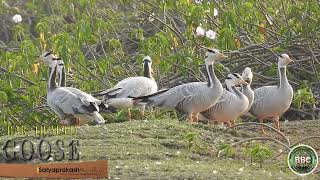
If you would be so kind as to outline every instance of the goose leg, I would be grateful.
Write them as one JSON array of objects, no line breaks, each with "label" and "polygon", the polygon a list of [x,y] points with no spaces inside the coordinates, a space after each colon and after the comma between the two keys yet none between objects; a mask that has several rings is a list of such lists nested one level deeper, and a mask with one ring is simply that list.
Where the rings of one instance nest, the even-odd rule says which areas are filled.
[{"label": "goose leg", "polygon": [[194,122],[193,117],[194,116],[190,115],[187,117],[187,121],[192,124]]},{"label": "goose leg", "polygon": [[275,126],[279,131],[280,129],[279,115],[278,117],[274,117],[273,119],[275,122]]},{"label": "goose leg", "polygon": [[227,127],[231,127],[232,125],[231,121],[227,121],[227,123],[226,121]]},{"label": "goose leg", "polygon": [[141,106],[140,105],[139,110],[141,117],[144,117],[145,111],[144,113],[145,109],[145,106]]},{"label": "goose leg", "polygon": [[224,129],[225,127],[224,128],[224,123],[220,121],[217,121],[217,124],[220,129]]},{"label": "goose leg", "polygon": [[140,112],[139,110],[141,117],[144,117],[144,113],[145,115],[144,110],[141,110]]},{"label": "goose leg", "polygon": [[80,118],[74,118],[74,125],[76,126],[80,126]]},{"label": "goose leg", "polygon": [[130,123],[132,120],[130,109],[128,109],[128,119]]},{"label": "goose leg", "polygon": [[208,122],[209,127],[213,127],[215,123],[215,121],[209,119]]},{"label": "goose leg", "polygon": [[198,123],[199,121],[199,113],[198,113],[196,114],[195,114],[192,116],[193,122]]},{"label": "goose leg", "polygon": [[[263,123],[263,119],[265,118],[259,117],[258,116],[259,122],[259,123]],[[264,126],[261,126],[261,133],[265,134]]]}]

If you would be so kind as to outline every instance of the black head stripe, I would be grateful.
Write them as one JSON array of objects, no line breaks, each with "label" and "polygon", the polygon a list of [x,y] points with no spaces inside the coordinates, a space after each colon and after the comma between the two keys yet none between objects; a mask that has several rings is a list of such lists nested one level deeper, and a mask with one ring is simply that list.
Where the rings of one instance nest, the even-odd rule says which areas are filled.
[{"label": "black head stripe", "polygon": [[57,58],[52,58],[52,60],[61,60],[61,58],[59,57]]},{"label": "black head stripe", "polygon": [[60,66],[61,66],[65,65],[62,63],[57,64]]},{"label": "black head stripe", "polygon": [[279,56],[279,57],[284,58],[282,54],[280,55]]},{"label": "black head stripe", "polygon": [[240,78],[239,74],[235,73],[233,73],[234,76],[238,78]]},{"label": "black head stripe", "polygon": [[209,49],[208,48],[208,52],[215,53],[213,50]]},{"label": "black head stripe", "polygon": [[51,52],[48,52],[43,56],[46,57],[52,54]]},{"label": "black head stripe", "polygon": [[231,77],[227,76],[226,79],[233,79]]},{"label": "black head stripe", "polygon": [[205,56],[205,58],[208,58],[208,56]]}]

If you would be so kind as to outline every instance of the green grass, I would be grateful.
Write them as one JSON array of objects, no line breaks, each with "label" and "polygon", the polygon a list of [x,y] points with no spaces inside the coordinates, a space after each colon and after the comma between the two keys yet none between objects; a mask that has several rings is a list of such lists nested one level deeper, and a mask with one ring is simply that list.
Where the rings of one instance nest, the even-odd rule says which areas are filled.
[{"label": "green grass", "polygon": [[[101,159],[108,159],[109,163],[110,177],[114,179],[140,178],[155,179],[161,178],[166,179],[178,179],[235,178],[248,179],[254,177],[258,179],[267,178],[297,179],[298,177],[287,168],[285,155],[277,160],[273,161],[267,161],[261,169],[257,163],[251,164],[249,159],[246,159],[243,155],[244,147],[240,146],[236,148],[236,156],[233,158],[217,158],[217,146],[219,142],[228,143],[236,142],[244,138],[260,135],[258,132],[238,129],[225,133],[216,140],[212,141],[214,137],[221,133],[221,129],[214,127],[209,127],[205,124],[193,125],[172,119],[167,120],[163,119],[156,120],[137,120],[132,122],[114,123],[108,124],[101,126],[82,126],[79,130],[79,134],[76,138],[80,140],[80,159],[83,161]],[[319,128],[317,121],[305,121],[314,125],[306,125],[306,130],[316,135]],[[279,152],[280,146],[270,143],[265,143],[270,146],[275,155]],[[197,134],[191,144],[186,137],[190,132]],[[62,139],[68,140],[70,137],[62,136],[47,137],[49,140]],[[307,180],[320,178],[319,175],[308,176]],[[40,139],[31,135],[29,135],[28,139]],[[299,134],[293,127],[292,134]],[[292,127],[287,124],[284,131]],[[2,141],[8,137],[2,136],[0,139]],[[288,137],[291,137],[291,133],[287,133]],[[296,127],[297,122],[291,126]],[[316,145],[315,141],[309,143]],[[199,144],[200,148],[194,144]]]}]

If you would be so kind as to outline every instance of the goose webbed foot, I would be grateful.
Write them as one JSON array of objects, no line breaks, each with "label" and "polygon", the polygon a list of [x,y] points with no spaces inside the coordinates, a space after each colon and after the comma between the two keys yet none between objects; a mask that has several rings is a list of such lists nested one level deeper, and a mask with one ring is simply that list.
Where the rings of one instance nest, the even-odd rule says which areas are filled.
[{"label": "goose webbed foot", "polygon": [[231,127],[232,125],[233,124],[229,121],[226,122],[227,127]]}]

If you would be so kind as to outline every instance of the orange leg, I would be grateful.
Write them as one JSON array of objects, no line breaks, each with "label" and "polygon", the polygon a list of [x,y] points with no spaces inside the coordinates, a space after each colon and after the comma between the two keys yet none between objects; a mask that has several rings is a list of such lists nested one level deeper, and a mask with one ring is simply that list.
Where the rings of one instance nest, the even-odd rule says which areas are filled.
[{"label": "orange leg", "polygon": [[199,114],[200,113],[194,114],[196,115],[193,114],[192,118],[194,123],[198,123],[199,121],[199,116],[198,118]]},{"label": "orange leg", "polygon": [[226,122],[227,126],[227,127],[231,127],[232,125],[233,124],[229,121]]},{"label": "orange leg", "polygon": [[234,126],[235,125],[235,121],[230,121],[231,125]]},{"label": "orange leg", "polygon": [[274,117],[273,119],[275,122],[275,127],[279,130],[280,130],[280,126],[279,117]]},{"label": "orange leg", "polygon": [[[265,134],[264,126],[261,126],[261,133],[264,134]],[[259,123],[263,123],[263,119],[265,119],[261,117],[257,118],[259,119]]]},{"label": "orange leg", "polygon": [[209,119],[208,121],[208,125],[211,127],[213,127],[215,123],[215,121]]},{"label": "orange leg", "polygon": [[75,118],[75,126],[80,126],[80,118]]},{"label": "orange leg", "polygon": [[145,115],[144,110],[143,110],[141,111],[140,112],[141,117],[144,117],[144,113]]}]

